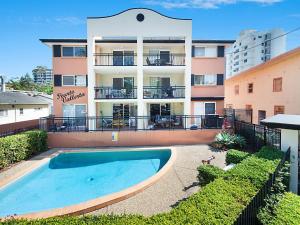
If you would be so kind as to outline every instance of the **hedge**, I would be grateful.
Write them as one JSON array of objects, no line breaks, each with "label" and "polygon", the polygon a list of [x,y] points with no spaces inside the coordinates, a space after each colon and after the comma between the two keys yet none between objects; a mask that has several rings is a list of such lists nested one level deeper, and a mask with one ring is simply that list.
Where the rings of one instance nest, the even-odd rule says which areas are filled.
[{"label": "hedge", "polygon": [[[234,168],[226,172],[223,176],[216,179],[205,186],[198,192],[194,194],[187,199],[180,202],[178,206],[174,208],[169,212],[165,213],[161,213],[150,217],[146,217],[138,215],[104,215],[94,216],[72,217],[67,216],[36,220],[9,220],[4,222],[4,224],[11,224],[34,225],[39,224],[43,225],[50,224],[56,225],[65,224],[75,225],[76,224],[127,224],[173,224],[233,224],[241,212],[247,205],[266,181],[270,173],[274,172],[279,160],[278,156],[282,156],[276,150],[270,149],[264,149],[259,154],[253,155],[244,160]],[[214,171],[215,168],[207,166],[202,171]],[[270,160],[265,158],[272,158],[275,160]],[[251,172],[245,170],[249,168]],[[275,153],[275,156],[270,156]]]},{"label": "hedge", "polygon": [[1,138],[0,139],[0,170],[12,164],[28,158],[33,155],[43,151],[47,150],[47,134],[45,131],[37,130],[30,131],[26,131],[26,132]]},{"label": "hedge", "polygon": [[300,196],[294,194],[289,192],[286,192],[275,208],[275,215],[271,216],[271,220],[265,221],[265,225],[289,224],[300,224]]},{"label": "hedge", "polygon": [[228,165],[232,163],[234,164],[238,164],[239,163],[243,160],[250,156],[251,154],[249,153],[237,150],[231,149],[232,150],[228,150],[226,154],[226,164]]},{"label": "hedge", "polygon": [[265,182],[268,178],[270,173],[274,172],[282,157],[284,153],[279,150],[269,147],[263,147],[259,152],[254,154],[247,158],[230,170],[227,171],[224,177],[228,179],[228,178],[237,177],[245,179],[249,179],[256,187],[261,187]]},{"label": "hedge", "polygon": [[217,178],[224,176],[225,172],[224,170],[218,167],[211,165],[202,165],[198,167],[198,179],[201,185],[205,185],[213,181]]}]

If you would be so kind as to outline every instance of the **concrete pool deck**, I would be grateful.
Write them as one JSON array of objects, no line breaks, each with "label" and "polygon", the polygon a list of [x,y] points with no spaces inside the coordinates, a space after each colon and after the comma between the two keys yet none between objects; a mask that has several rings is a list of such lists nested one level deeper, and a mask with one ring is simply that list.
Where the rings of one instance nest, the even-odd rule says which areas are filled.
[{"label": "concrete pool deck", "polygon": [[[202,164],[201,160],[206,160],[209,156],[213,155],[216,157],[211,164],[221,167],[221,168],[225,166],[225,152],[220,152],[212,151],[208,145],[191,145],[189,146],[171,146],[172,151],[176,152],[176,157],[173,157],[172,163],[163,171],[159,177],[159,179],[154,177],[152,178],[151,186],[145,184],[142,192],[134,192],[135,196],[128,195],[129,198],[111,205],[106,204],[104,208],[99,209],[99,206],[96,211],[91,212],[87,210],[81,210],[81,213],[94,214],[112,213],[116,214],[133,213],[146,215],[150,215],[170,210],[173,207],[181,200],[186,198],[199,189],[197,182],[197,167]],[[0,172],[0,186],[2,186],[4,181],[13,180],[22,173],[26,173],[39,166],[54,155],[62,151],[70,151],[66,149],[52,149],[28,160],[17,164],[6,170]],[[68,214],[72,212],[66,211],[67,207],[62,209],[52,210],[56,213],[37,214],[29,215],[29,218],[47,217],[50,216]],[[129,149],[128,148],[101,148],[101,150],[120,150]],[[73,149],[72,151],[83,150],[93,151],[93,149]],[[154,147],[157,148],[170,148],[168,147]],[[152,149],[151,147],[147,147],[144,149]],[[75,205],[75,209],[79,212]]]},{"label": "concrete pool deck", "polygon": [[175,146],[173,147],[176,151],[177,156],[175,161],[167,173],[151,186],[134,196],[117,203],[107,206],[104,208],[88,213],[89,215],[110,214],[141,214],[147,216],[162,212],[166,212],[170,210],[182,200],[188,197],[199,190],[197,175],[198,175],[197,167],[202,164],[202,160],[206,160],[209,156],[214,155],[215,159],[211,161],[211,164],[223,168],[225,167],[225,158],[226,152],[214,151],[207,145],[189,145],[185,146]]}]

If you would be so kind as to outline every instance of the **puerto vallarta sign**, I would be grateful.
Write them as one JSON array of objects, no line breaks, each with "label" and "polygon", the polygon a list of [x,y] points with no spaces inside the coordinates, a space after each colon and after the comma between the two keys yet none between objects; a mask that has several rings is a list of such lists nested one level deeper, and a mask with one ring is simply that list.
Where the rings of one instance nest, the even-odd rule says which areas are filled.
[{"label": "puerto vallarta sign", "polygon": [[75,93],[75,91],[73,90],[71,90],[65,93],[57,93],[57,100],[59,100],[63,102],[63,103],[67,102],[81,98],[85,96],[85,93],[79,92],[81,93]]}]

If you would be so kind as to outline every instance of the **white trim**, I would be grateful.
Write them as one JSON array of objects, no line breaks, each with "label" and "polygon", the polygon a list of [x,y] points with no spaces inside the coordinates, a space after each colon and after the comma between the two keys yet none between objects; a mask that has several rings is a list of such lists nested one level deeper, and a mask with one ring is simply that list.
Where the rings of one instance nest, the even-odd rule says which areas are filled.
[{"label": "white trim", "polygon": [[[206,115],[216,115],[216,102],[208,101],[210,102],[204,102],[204,113]],[[213,114],[206,114],[205,112],[205,108],[206,106],[205,105],[208,103],[214,103],[215,107],[214,109],[215,113]]]},{"label": "white trim", "polygon": [[[82,47],[82,48],[86,48],[86,45],[80,45],[76,46],[72,45],[61,45],[61,58],[86,58],[87,52],[85,56],[75,56],[75,48]],[[73,49],[73,56],[64,56],[63,53],[63,48],[66,47],[72,47]]]}]

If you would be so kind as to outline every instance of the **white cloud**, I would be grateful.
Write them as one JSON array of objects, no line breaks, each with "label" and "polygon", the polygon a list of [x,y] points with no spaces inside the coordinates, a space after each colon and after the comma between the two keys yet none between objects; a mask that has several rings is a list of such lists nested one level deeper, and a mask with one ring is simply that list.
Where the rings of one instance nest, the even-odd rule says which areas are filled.
[{"label": "white cloud", "polygon": [[223,5],[235,4],[245,2],[252,3],[256,3],[262,5],[270,5],[276,3],[282,2],[284,0],[160,0],[144,0],[144,3],[148,5],[157,5],[166,8],[196,8],[213,9],[218,8]]}]

